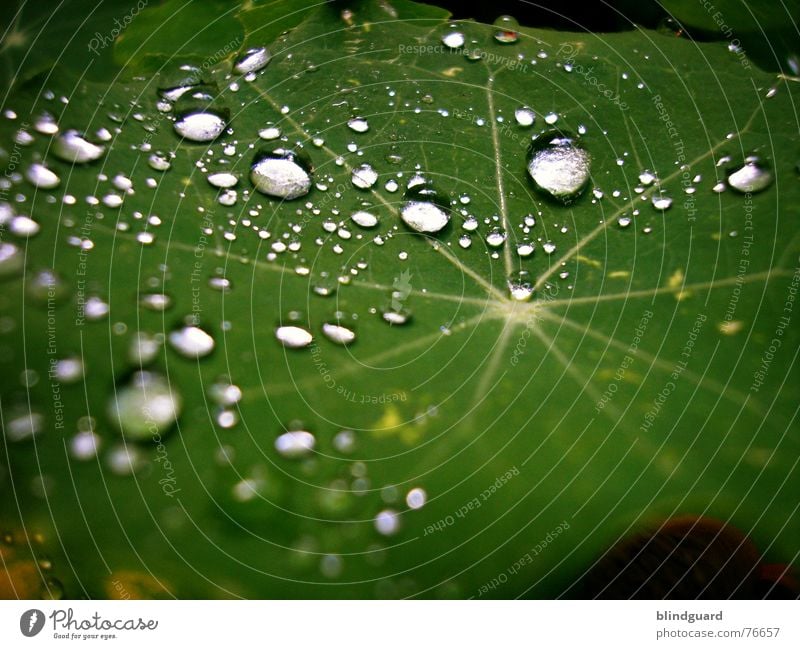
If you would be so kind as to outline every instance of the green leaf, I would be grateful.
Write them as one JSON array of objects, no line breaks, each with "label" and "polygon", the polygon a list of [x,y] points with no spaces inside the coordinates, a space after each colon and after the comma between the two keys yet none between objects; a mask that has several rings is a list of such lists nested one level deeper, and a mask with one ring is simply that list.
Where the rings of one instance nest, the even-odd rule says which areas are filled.
[{"label": "green leaf", "polygon": [[[760,71],[719,43],[700,44],[647,31],[597,35],[522,29],[518,43],[500,44],[489,25],[461,23],[471,57],[441,45],[451,27],[440,11],[408,2],[377,1],[342,7],[334,2],[303,15],[289,32],[258,39],[257,24],[286,24],[278,3],[220,13],[221,34],[201,34],[210,10],[195,5],[178,25],[165,3],[138,17],[114,51],[136,69],[150,54],[164,69],[112,84],[48,79],[45,94],[19,91],[6,104],[18,117],[1,119],[0,134],[9,183],[2,191],[16,214],[29,214],[42,229],[28,240],[19,236],[24,220],[2,235],[24,253],[24,270],[5,260],[0,301],[3,444],[0,521],[17,539],[7,552],[20,575],[40,551],[52,557],[52,574],[69,596],[294,597],[555,597],[569,590],[604,549],[636,526],[686,512],[720,517],[749,533],[771,561],[792,561],[798,552],[796,394],[798,219],[798,83]],[[159,112],[157,89],[169,86],[186,54],[199,67],[237,28],[248,47],[266,46],[273,60],[250,82],[231,74],[230,59],[205,67],[216,106],[228,109],[231,130],[214,143],[194,144],[176,137],[170,112]],[[571,132],[591,156],[591,186],[567,206],[541,196],[526,171],[530,137],[554,127]],[[113,412],[130,406],[122,392],[139,366],[129,351],[138,334],[163,342],[144,370],[163,376],[182,405],[176,425],[157,424],[146,440],[129,418],[126,442]],[[248,173],[258,150],[283,147],[310,158],[314,184],[307,196],[283,202],[254,191]],[[401,221],[405,184],[418,172],[453,203],[450,224],[439,234],[421,235]],[[41,111],[53,113],[62,129],[113,133],[106,155],[94,164],[70,166],[54,157],[51,138],[32,129]],[[753,195],[711,190],[750,154],[758,155],[775,180]],[[169,338],[189,317],[216,342],[212,353],[197,360],[180,354]],[[294,429],[314,434],[315,451],[294,460],[276,451],[277,437]],[[35,189],[18,174],[41,158],[62,178],[58,189]],[[221,170],[241,175],[235,205],[223,205],[205,177]],[[315,343],[303,350],[281,347],[274,329],[289,322],[308,329]],[[511,299],[507,279],[522,269],[529,272],[536,291],[528,302]],[[75,458],[75,433],[93,428],[101,445],[97,458]],[[212,387],[224,375],[242,390],[242,400],[223,409]],[[322,333],[325,322],[352,326],[357,338],[349,347],[335,344]],[[352,186],[351,171],[366,162],[380,174],[371,190]],[[65,365],[53,374],[51,360],[81,358],[85,373],[71,384]],[[141,306],[143,294],[168,294],[171,307],[161,313]],[[393,303],[412,314],[406,325],[388,324],[380,314]],[[83,305],[92,296],[110,305],[106,317],[88,319]],[[154,152],[174,153],[169,171],[153,171],[147,160]],[[17,594],[38,595],[38,579],[12,578]],[[359,210],[377,215],[379,226],[367,230],[349,220]],[[514,111],[528,105],[536,114],[533,127],[518,125]],[[656,210],[650,200],[661,190],[673,198],[670,209]],[[123,449],[140,459],[134,475],[124,475]],[[492,249],[486,239],[495,227],[506,233],[505,245]],[[527,237],[536,245],[532,256],[520,257],[516,246]],[[272,123],[282,138],[265,142],[257,133]],[[151,424],[166,412],[164,399],[150,405]],[[19,128],[33,132],[33,144],[14,144]],[[366,133],[347,127],[353,116],[368,120]],[[466,214],[478,218],[477,231],[463,230]],[[55,286],[40,273],[52,267],[61,279]],[[227,292],[211,287],[213,277],[231,283]],[[108,207],[110,193],[124,197],[122,207]],[[32,413],[40,433],[24,436]]]}]

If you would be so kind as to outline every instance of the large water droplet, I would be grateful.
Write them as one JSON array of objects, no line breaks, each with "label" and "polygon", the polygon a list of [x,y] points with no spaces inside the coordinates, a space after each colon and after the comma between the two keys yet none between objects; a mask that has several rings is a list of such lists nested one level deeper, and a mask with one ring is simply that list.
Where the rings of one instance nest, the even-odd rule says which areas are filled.
[{"label": "large water droplet", "polygon": [[57,137],[53,143],[52,147],[52,151],[55,156],[67,162],[81,164],[91,162],[100,158],[105,151],[105,147],[91,143],[81,133],[76,130],[68,130]]},{"label": "large water droplet", "polygon": [[463,33],[459,31],[450,31],[443,35],[442,39],[442,43],[447,47],[452,49],[456,49],[460,48],[464,45],[465,41],[465,37]]},{"label": "large water droplet", "polygon": [[520,126],[527,127],[533,125],[535,118],[535,112],[530,108],[526,106],[515,109],[515,118],[517,122]]},{"label": "large water droplet", "polygon": [[293,151],[282,149],[277,149],[270,152],[262,152],[257,155],[252,165],[250,176],[251,180],[258,191],[267,195],[288,200],[296,199],[307,194],[310,190],[312,183],[310,163]]},{"label": "large water droplet", "polygon": [[146,440],[165,433],[172,427],[180,414],[182,401],[179,395],[162,375],[148,371],[141,371],[133,374],[129,382],[118,388],[108,404],[108,418],[119,428],[125,437],[135,440]]},{"label": "large water droplet", "polygon": [[24,255],[18,246],[12,243],[6,242],[0,242],[0,279],[3,279],[16,276],[20,274],[24,267]]},{"label": "large water droplet", "polygon": [[588,152],[576,145],[573,138],[558,131],[550,131],[535,138],[532,142],[529,152],[528,171],[537,189],[544,194],[566,204],[578,197],[588,183],[590,176],[590,157]]},{"label": "large water droplet", "polygon": [[172,347],[181,355],[188,358],[199,358],[207,356],[214,350],[215,342],[212,336],[198,326],[185,326],[177,330],[170,332],[168,340]]},{"label": "large water droplet", "polygon": [[366,119],[359,117],[352,117],[347,123],[348,127],[355,132],[360,133],[366,133],[369,129],[369,125]]},{"label": "large water droplet", "polygon": [[673,200],[669,195],[662,191],[653,194],[651,200],[652,204],[655,209],[659,210],[664,211],[668,209],[672,206]]},{"label": "large water droplet", "polygon": [[216,172],[207,176],[207,180],[213,187],[227,189],[235,186],[238,182],[238,176],[229,172]]},{"label": "large water droplet", "polygon": [[736,168],[729,173],[727,177],[727,182],[730,187],[741,193],[756,193],[764,190],[772,184],[773,180],[773,176],[771,172],[758,158],[752,156],[747,158],[744,164]]},{"label": "large water droplet", "polygon": [[404,222],[415,231],[425,233],[436,233],[442,230],[450,221],[449,202],[440,198],[437,192],[422,179],[421,182],[414,182],[413,178],[409,183],[409,188],[405,195],[409,202],[404,204],[401,210],[401,217]]},{"label": "large water droplet", "polygon": [[316,440],[313,434],[307,431],[299,430],[294,430],[281,434],[275,441],[274,445],[277,452],[284,457],[293,459],[302,457],[311,453],[314,449]]},{"label": "large water droplet", "polygon": [[271,61],[271,53],[264,47],[247,49],[236,61],[233,68],[234,73],[242,75],[251,74],[259,71],[265,67]]},{"label": "large water droplet", "polygon": [[349,345],[355,340],[356,335],[354,330],[335,321],[336,322],[327,322],[323,324],[322,329],[323,333],[328,340],[340,345]]}]

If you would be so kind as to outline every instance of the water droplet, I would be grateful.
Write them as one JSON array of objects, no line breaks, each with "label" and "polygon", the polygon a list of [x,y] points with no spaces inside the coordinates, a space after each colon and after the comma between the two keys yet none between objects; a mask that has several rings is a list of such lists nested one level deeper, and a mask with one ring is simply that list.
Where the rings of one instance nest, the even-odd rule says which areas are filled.
[{"label": "water droplet", "polygon": [[355,446],[355,435],[353,431],[349,430],[342,430],[334,436],[332,442],[335,449],[342,453],[348,453],[352,452]]},{"label": "water droplet", "polygon": [[84,306],[84,314],[86,319],[94,321],[105,318],[110,313],[110,305],[103,299],[98,296],[91,296],[86,299]]},{"label": "water droplet", "polygon": [[135,440],[144,440],[166,433],[173,425],[180,414],[182,401],[179,395],[162,375],[149,371],[140,371],[134,373],[129,382],[117,388],[108,405],[108,417],[120,430],[125,437]]},{"label": "water droplet", "polygon": [[273,126],[268,126],[258,131],[258,134],[261,139],[268,140],[273,140],[277,139],[281,137],[281,131],[279,127]]},{"label": "water droplet", "polygon": [[349,345],[355,340],[356,336],[355,331],[337,322],[327,322],[323,324],[322,329],[323,333],[327,339],[338,345]]},{"label": "water droplet", "polygon": [[140,304],[149,310],[159,312],[164,311],[171,307],[172,303],[171,297],[162,293],[151,293],[149,294],[143,294],[140,299]]},{"label": "water droplet", "polygon": [[281,434],[275,441],[274,445],[277,452],[284,457],[293,459],[302,457],[308,455],[313,451],[316,441],[314,435],[307,431],[299,430],[294,430]]},{"label": "water droplet", "polygon": [[288,200],[292,200],[305,195],[309,192],[312,184],[311,171],[311,166],[303,157],[290,150],[277,149],[271,152],[262,152],[257,155],[252,165],[250,176],[251,180],[258,191],[267,195]]},{"label": "water droplet", "polygon": [[406,496],[406,503],[409,508],[415,510],[422,508],[427,503],[427,493],[423,488],[417,487],[409,491]]},{"label": "water droplet", "polygon": [[174,122],[174,129],[178,135],[185,139],[195,142],[203,143],[213,141],[221,135],[227,126],[227,121],[223,116],[215,112],[208,110],[198,110],[184,113]]},{"label": "water droplet", "polygon": [[229,172],[216,172],[218,173],[213,173],[207,176],[207,180],[213,187],[225,189],[233,187],[238,183],[239,179],[237,175]]},{"label": "water droplet", "polygon": [[14,217],[13,217],[9,225],[9,231],[16,236],[22,238],[29,238],[38,234],[41,228],[39,224],[28,216],[19,215]]},{"label": "water droplet", "polygon": [[512,44],[517,42],[519,38],[519,22],[514,18],[508,15],[504,15],[497,18],[493,24],[496,29],[494,37],[497,42],[504,44]]},{"label": "water droplet", "polygon": [[409,181],[409,189],[406,193],[407,202],[401,208],[401,217],[404,222],[415,231],[425,233],[436,233],[442,230],[450,221],[450,215],[447,202],[441,199],[435,190],[425,183],[424,178],[421,182],[415,182],[413,178]]},{"label": "water droplet", "polygon": [[5,434],[9,441],[15,442],[19,442],[27,440],[41,433],[44,429],[45,419],[40,413],[29,410],[20,410],[19,413],[12,414],[6,419],[4,428]]},{"label": "water droplet", "polygon": [[631,217],[627,216],[621,216],[617,221],[618,224],[620,228],[626,228],[630,225],[632,221]]},{"label": "water droplet", "polygon": [[672,206],[673,200],[664,191],[653,194],[651,201],[654,208],[658,210],[664,211],[668,209]]},{"label": "water droplet", "polygon": [[744,164],[736,168],[729,173],[727,177],[727,183],[733,189],[741,193],[756,193],[766,189],[773,183],[773,176],[771,172],[758,158],[752,156],[747,158]]},{"label": "water droplet", "polygon": [[24,267],[24,255],[20,248],[14,244],[9,242],[0,242],[0,279],[13,277],[21,273]]},{"label": "water droplet", "polygon": [[389,509],[385,509],[378,513],[374,520],[375,529],[381,534],[385,536],[395,535],[399,531],[400,525],[400,521],[399,516],[396,511]]},{"label": "water droplet", "polygon": [[241,75],[251,74],[261,70],[271,61],[271,53],[264,47],[259,47],[246,50],[236,61],[233,68],[234,73]]},{"label": "water droplet", "polygon": [[100,448],[102,440],[100,436],[90,430],[77,432],[70,440],[70,452],[73,458],[77,460],[84,461],[90,460],[96,457]]},{"label": "water droplet", "polygon": [[468,234],[465,233],[460,235],[458,242],[463,249],[467,249],[471,247],[472,243],[472,237]]},{"label": "water droplet", "polygon": [[313,340],[312,334],[305,329],[294,325],[286,325],[277,327],[275,334],[278,341],[286,348],[297,349],[307,347]]},{"label": "water droplet", "polygon": [[78,130],[68,130],[57,137],[52,146],[52,151],[55,156],[67,162],[73,163],[82,164],[94,161],[100,158],[105,152],[105,147],[91,143]]},{"label": "water droplet", "polygon": [[521,270],[509,276],[507,283],[511,297],[518,301],[526,301],[530,299],[534,291],[534,286],[529,272],[525,270]]},{"label": "water droplet", "polygon": [[530,108],[526,106],[515,109],[515,118],[517,122],[520,126],[527,127],[533,125],[535,118],[535,112]]},{"label": "water droplet", "polygon": [[153,361],[156,357],[161,347],[163,335],[154,336],[144,332],[137,332],[130,341],[128,352],[128,359],[137,366],[142,367]]},{"label": "water droplet", "polygon": [[148,159],[148,165],[153,169],[157,171],[163,172],[169,170],[171,166],[171,162],[168,156],[159,153],[155,153],[150,155]]},{"label": "water droplet", "polygon": [[442,36],[442,43],[447,47],[452,49],[456,49],[460,48],[464,45],[465,41],[465,37],[463,33],[458,31],[451,31]]},{"label": "water droplet", "polygon": [[517,254],[521,257],[526,258],[530,256],[534,253],[535,249],[535,244],[529,239],[526,238],[519,241],[516,248]]},{"label": "water droplet", "polygon": [[52,363],[50,373],[59,381],[66,384],[75,383],[84,377],[84,366],[82,358],[75,356],[60,359]]},{"label": "water droplet", "polygon": [[355,132],[360,133],[366,133],[369,129],[369,125],[366,119],[359,117],[352,117],[347,123],[348,127]]},{"label": "water droplet", "polygon": [[590,156],[585,150],[577,146],[572,138],[557,131],[551,131],[535,138],[531,144],[527,169],[537,189],[546,195],[556,199],[565,204],[569,203],[580,195],[590,178]]},{"label": "water droplet", "polygon": [[393,308],[389,307],[381,312],[381,316],[383,320],[391,325],[403,325],[409,322],[411,318],[411,312],[406,308],[401,307],[399,308]]},{"label": "water droplet", "polygon": [[364,211],[358,211],[351,215],[351,219],[359,226],[365,228],[370,228],[375,227],[378,223],[378,217],[371,213]]},{"label": "water droplet", "polygon": [[505,231],[498,227],[494,227],[487,235],[485,240],[490,247],[497,248],[503,245],[505,241],[507,236]]},{"label": "water droplet", "polygon": [[27,169],[25,173],[26,179],[35,187],[39,189],[55,189],[61,182],[59,176],[53,171],[40,163],[32,163]]},{"label": "water droplet", "polygon": [[370,165],[365,163],[352,170],[351,179],[353,185],[358,188],[363,189],[369,189],[374,185],[378,178],[378,172]]},{"label": "water droplet", "polygon": [[554,243],[550,242],[545,242],[542,246],[543,251],[547,254],[550,255],[556,251],[556,246]]},{"label": "water droplet", "polygon": [[170,332],[168,339],[172,347],[181,355],[188,358],[201,358],[207,356],[214,350],[215,342],[212,336],[198,326],[185,326],[177,330]]}]

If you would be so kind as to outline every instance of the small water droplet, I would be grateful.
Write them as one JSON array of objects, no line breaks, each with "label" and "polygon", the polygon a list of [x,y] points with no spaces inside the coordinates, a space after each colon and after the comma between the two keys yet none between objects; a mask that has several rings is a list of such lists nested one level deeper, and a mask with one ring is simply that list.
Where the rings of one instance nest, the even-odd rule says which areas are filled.
[{"label": "small water droplet", "polygon": [[357,211],[351,215],[351,219],[359,226],[365,228],[370,228],[375,227],[378,223],[378,217],[371,213],[364,211]]},{"label": "small water droplet", "polygon": [[352,117],[347,123],[348,127],[353,131],[359,133],[364,133],[369,130],[369,126],[368,122],[365,118],[359,117]]},{"label": "small water droplet", "polygon": [[489,246],[493,248],[497,248],[500,247],[505,243],[507,235],[505,231],[501,228],[495,226],[486,236],[486,241]]},{"label": "small water droplet", "polygon": [[758,193],[768,188],[773,183],[773,176],[771,172],[758,158],[752,156],[747,158],[744,164],[737,167],[730,172],[727,176],[727,184],[733,189],[741,193]]},{"label": "small water droplet", "polygon": [[529,239],[526,238],[521,240],[517,243],[516,251],[519,256],[525,258],[530,257],[534,253],[535,249],[535,244]]},{"label": "small water droplet", "polygon": [[507,284],[511,296],[514,300],[521,301],[526,301],[530,299],[534,291],[534,285],[530,273],[525,270],[521,270],[508,277]]},{"label": "small water droplet", "polygon": [[227,126],[227,121],[224,116],[213,111],[207,110],[197,110],[184,113],[174,122],[174,129],[178,135],[185,139],[195,142],[203,143],[213,141],[221,135]]},{"label": "small water droplet", "polygon": [[292,459],[300,458],[308,455],[313,451],[316,441],[314,435],[308,431],[300,430],[292,430],[284,433],[276,439],[274,445],[276,450],[281,456]]},{"label": "small water droplet", "polygon": [[422,508],[427,503],[427,493],[423,488],[417,487],[411,489],[406,496],[406,503],[409,508],[415,510]]},{"label": "small water droplet", "polygon": [[661,191],[654,194],[651,199],[652,204],[655,209],[663,211],[667,210],[671,207],[673,202],[672,198],[668,196],[665,192]]},{"label": "small water droplet", "polygon": [[515,118],[518,124],[524,127],[528,127],[534,124],[535,118],[535,112],[530,108],[526,106],[515,109]]},{"label": "small water droplet", "polygon": [[206,178],[210,185],[217,188],[227,189],[235,186],[239,180],[238,176],[229,172],[218,172],[210,174]]},{"label": "small water droplet", "polygon": [[460,48],[464,45],[465,41],[465,37],[463,33],[459,31],[451,31],[443,35],[442,39],[442,43],[447,47],[452,49],[456,49]]},{"label": "small water droplet", "polygon": [[378,172],[370,165],[365,163],[357,167],[352,170],[351,179],[353,185],[360,189],[369,189],[374,185],[378,178]]},{"label": "small water droplet", "polygon": [[385,536],[390,536],[395,534],[399,531],[400,525],[400,519],[398,514],[396,511],[389,509],[385,509],[378,513],[374,520],[375,529],[381,534]]}]

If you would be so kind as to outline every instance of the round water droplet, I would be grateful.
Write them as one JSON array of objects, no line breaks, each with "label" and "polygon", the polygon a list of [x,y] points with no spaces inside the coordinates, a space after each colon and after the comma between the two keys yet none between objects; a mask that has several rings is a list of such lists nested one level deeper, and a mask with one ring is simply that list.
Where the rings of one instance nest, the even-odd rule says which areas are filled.
[{"label": "round water droplet", "polygon": [[521,240],[517,243],[516,251],[519,256],[525,258],[530,257],[534,253],[535,249],[535,244],[529,239],[526,238]]},{"label": "round water droplet", "polygon": [[148,164],[153,170],[161,172],[169,170],[171,166],[171,162],[168,156],[160,153],[154,153],[148,157]]},{"label": "round water droplet", "polygon": [[347,123],[348,127],[355,132],[360,133],[366,133],[369,129],[369,125],[366,119],[359,117],[352,117]]},{"label": "round water droplet", "polygon": [[534,285],[529,271],[521,270],[509,276],[507,283],[509,291],[512,298],[518,301],[526,301],[530,299],[534,291]]},{"label": "round water droplet", "polygon": [[354,186],[360,189],[369,189],[374,185],[378,178],[378,172],[370,165],[365,163],[352,170],[351,181]]},{"label": "round water droplet", "polygon": [[351,219],[359,226],[365,228],[370,228],[375,227],[378,223],[378,217],[371,213],[364,211],[358,211],[351,215]]},{"label": "round water droplet", "polygon": [[585,150],[576,145],[572,137],[557,131],[550,131],[535,138],[531,143],[527,168],[536,188],[545,195],[567,204],[579,196],[586,186],[590,177],[590,156]]},{"label": "round water droplet", "polygon": [[323,333],[327,339],[338,345],[348,345],[355,341],[356,336],[355,331],[348,327],[344,326],[338,322],[327,322],[323,324],[322,329]]},{"label": "round water droplet", "polygon": [[249,49],[242,53],[236,61],[232,70],[237,74],[242,75],[252,74],[261,70],[271,61],[271,53],[264,47],[258,47]]},{"label": "round water droplet", "polygon": [[141,371],[133,374],[129,382],[117,388],[108,405],[108,417],[120,430],[125,437],[134,440],[146,440],[165,433],[172,427],[180,414],[182,401],[179,395],[162,375],[148,371]]},{"label": "round water droplet", "polygon": [[442,39],[442,43],[447,47],[452,49],[456,49],[460,48],[464,45],[465,41],[465,37],[463,33],[458,31],[450,31],[443,35]]},{"label": "round water droplet", "polygon": [[269,126],[259,130],[259,135],[260,139],[269,140],[273,140],[277,139],[281,137],[281,131],[279,127],[273,126]]},{"label": "round water droplet", "polygon": [[399,531],[400,525],[400,519],[398,514],[395,510],[387,509],[378,513],[374,520],[375,529],[381,534],[385,536],[395,535]]},{"label": "round water droplet", "polygon": [[174,122],[174,129],[178,135],[185,139],[195,142],[203,143],[212,141],[219,137],[224,131],[227,126],[227,121],[223,115],[207,110],[185,112]]},{"label": "round water droplet", "polygon": [[472,237],[468,234],[465,233],[460,235],[458,242],[463,249],[467,249],[471,247],[472,243]]},{"label": "round water droplet", "polygon": [[409,508],[415,510],[422,508],[427,503],[427,492],[422,488],[418,487],[410,490],[406,496],[406,503]]},{"label": "round water droplet", "polygon": [[530,108],[526,106],[515,109],[515,118],[517,122],[520,126],[527,127],[533,125],[535,118],[535,112]]},{"label": "round water droplet", "polygon": [[70,439],[70,455],[77,460],[85,461],[93,459],[97,456],[102,440],[100,436],[90,430],[79,432]]},{"label": "round water droplet", "polygon": [[10,278],[19,275],[22,271],[24,267],[24,255],[20,248],[14,244],[9,242],[0,242],[0,279]]},{"label": "round water droplet", "polygon": [[188,358],[201,358],[207,356],[214,350],[215,342],[212,336],[198,326],[185,326],[177,330],[170,332],[168,339],[171,346],[181,355]]},{"label": "round water droplet", "polygon": [[505,231],[498,227],[494,227],[487,235],[485,240],[490,247],[497,248],[503,245],[506,240],[507,235]]},{"label": "round water droplet", "polygon": [[305,329],[295,325],[285,325],[277,327],[275,334],[277,339],[285,348],[297,349],[307,347],[313,340],[312,334]]},{"label": "round water droplet", "polygon": [[294,430],[281,434],[275,441],[274,445],[277,452],[284,457],[294,459],[309,455],[314,449],[316,440],[313,434],[307,431],[299,430]]},{"label": "round water droplet", "polygon": [[519,38],[519,22],[514,18],[507,15],[503,15],[496,19],[493,25],[496,29],[494,37],[497,42],[504,44],[512,44],[517,42]]},{"label": "round water droplet", "polygon": [[448,211],[433,202],[427,201],[420,201],[414,200],[406,203],[401,210],[401,217],[406,224],[414,230],[418,232],[429,233],[435,233],[440,231],[449,223],[450,217]]},{"label": "round water droplet", "polygon": [[773,183],[773,176],[770,170],[757,158],[752,156],[747,158],[744,164],[732,170],[727,176],[727,183],[733,189],[741,193],[757,193],[766,189]]},{"label": "round water droplet", "polygon": [[250,177],[256,189],[263,194],[287,200],[292,200],[306,195],[310,190],[312,184],[311,167],[306,159],[292,151],[283,149],[277,149],[270,152],[261,152],[255,158],[251,167]]},{"label": "round water droplet", "polygon": [[69,130],[64,132],[55,139],[52,146],[52,151],[55,156],[67,162],[81,164],[91,162],[100,158],[105,153],[105,147],[91,143],[77,130]]},{"label": "round water droplet", "polygon": [[408,323],[411,318],[411,313],[407,308],[401,307],[398,308],[390,307],[381,312],[381,316],[383,320],[391,325],[403,325]]}]

